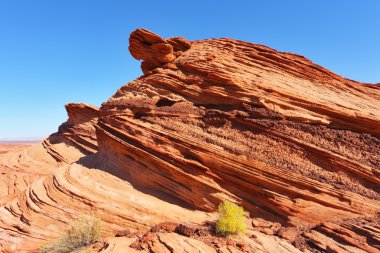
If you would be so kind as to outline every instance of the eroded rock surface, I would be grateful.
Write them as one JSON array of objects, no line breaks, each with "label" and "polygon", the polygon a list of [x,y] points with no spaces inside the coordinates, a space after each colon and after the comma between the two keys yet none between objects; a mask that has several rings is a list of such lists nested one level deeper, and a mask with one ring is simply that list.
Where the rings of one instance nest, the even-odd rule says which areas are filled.
[{"label": "eroded rock surface", "polygon": [[3,196],[14,194],[23,190],[34,181],[39,178],[52,173],[57,168],[63,165],[70,164],[89,154],[97,152],[97,142],[95,132],[95,125],[98,119],[99,111],[97,107],[79,103],[72,103],[65,106],[69,117],[67,122],[63,123],[59,128],[58,132],[51,135],[39,143],[27,146],[23,149],[11,150],[0,152],[0,171],[1,175],[0,182],[0,203]]},{"label": "eroded rock surface", "polygon": [[[136,185],[143,185],[157,192],[162,192],[194,207],[210,211],[223,199],[235,199],[242,202],[251,215],[295,228],[297,235],[323,222],[341,222],[347,219],[377,216],[379,211],[380,127],[380,88],[374,85],[364,84],[343,78],[299,55],[279,52],[264,46],[230,39],[211,39],[189,42],[189,47],[173,58],[170,50],[170,59],[151,66],[149,71],[142,66],[145,75],[120,88],[101,108],[102,116],[97,126],[100,145],[99,157],[110,172]],[[144,57],[135,54],[134,49],[157,43],[170,45],[167,41],[144,30],[138,30],[131,35],[131,53],[137,59],[150,60],[159,57],[151,48],[142,50]],[[141,38],[149,38],[144,40],[134,39],[137,35]]]},{"label": "eroded rock surface", "polygon": [[[378,252],[380,248],[379,212],[380,208],[380,88],[375,85],[359,83],[337,75],[301,56],[290,53],[282,53],[264,46],[231,39],[210,39],[191,42],[179,37],[165,39],[145,29],[138,29],[131,34],[129,50],[134,58],[143,61],[141,65],[144,75],[122,87],[98,109],[85,104],[71,104],[66,106],[70,119],[60,126],[58,131],[43,142],[20,152],[0,154],[0,168],[3,174],[0,200],[0,249],[26,251],[36,248],[38,244],[56,238],[72,219],[84,213],[90,213],[103,219],[103,237],[108,237],[102,252],[119,252],[127,246],[129,251],[175,252],[186,245],[188,251],[237,252],[235,248],[217,248],[198,238],[192,238],[173,232],[156,231],[142,248],[130,247],[137,239],[126,236],[113,237],[118,231],[147,232],[149,228],[162,222],[187,222],[199,225],[216,219],[212,212],[221,201],[227,199],[241,203],[253,218],[250,239],[244,244],[259,252],[298,252],[291,244],[303,251],[326,252]],[[25,183],[13,183],[16,179],[3,179],[14,175]]]}]

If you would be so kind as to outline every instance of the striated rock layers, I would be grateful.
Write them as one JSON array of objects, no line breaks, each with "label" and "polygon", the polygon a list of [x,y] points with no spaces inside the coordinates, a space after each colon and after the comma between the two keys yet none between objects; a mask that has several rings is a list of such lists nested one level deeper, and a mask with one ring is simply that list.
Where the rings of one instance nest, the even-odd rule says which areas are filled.
[{"label": "striated rock layers", "polygon": [[28,185],[36,179],[52,173],[57,167],[77,161],[79,158],[97,151],[97,142],[95,134],[95,125],[98,119],[99,109],[93,106],[82,104],[71,103],[65,106],[69,117],[68,121],[61,125],[58,132],[51,135],[40,143],[31,146],[24,149],[13,152],[4,152],[0,153],[0,173],[2,173],[0,180],[0,201],[2,196],[13,194],[25,189]]},{"label": "striated rock layers", "polygon": [[[265,245],[277,245],[278,252],[298,252],[295,248],[276,237],[280,237],[304,251],[339,252],[378,252],[380,248],[380,86],[359,83],[337,75],[301,56],[290,53],[282,53],[264,46],[226,38],[191,41],[181,38],[164,39],[144,29],[138,29],[131,34],[129,50],[134,58],[142,61],[141,65],[144,75],[120,88],[100,109],[82,104],[67,105],[69,120],[60,129],[41,144],[25,150],[20,154],[11,153],[0,156],[2,171],[20,169],[20,173],[45,175],[31,180],[18,190],[4,190],[0,199],[0,244],[4,249],[12,244],[27,245],[31,249],[40,242],[53,238],[74,217],[84,212],[92,212],[105,222],[103,234],[109,236],[121,229],[143,230],[164,221],[200,223],[216,218],[211,213],[222,200],[227,199],[241,203],[253,218],[252,229],[259,233],[247,252],[260,249],[264,252],[274,249],[258,243],[264,232],[274,239]],[[198,240],[173,233],[157,233],[145,245],[152,252],[181,252],[172,249],[186,244],[195,251],[215,252],[215,248]],[[102,251],[113,252],[132,244],[135,239],[110,237]],[[30,149],[38,150],[39,154],[30,155]],[[38,171],[41,162],[46,170]],[[236,252],[232,250],[219,250],[217,252]],[[140,251],[130,247],[128,252]]]}]

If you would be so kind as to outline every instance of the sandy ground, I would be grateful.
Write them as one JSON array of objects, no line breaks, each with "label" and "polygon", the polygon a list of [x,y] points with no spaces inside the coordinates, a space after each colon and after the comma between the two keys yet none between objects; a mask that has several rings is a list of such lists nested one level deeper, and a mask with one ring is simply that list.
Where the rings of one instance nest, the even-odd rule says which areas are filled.
[{"label": "sandy ground", "polygon": [[0,142],[0,154],[3,154],[12,151],[18,151],[23,149],[35,143],[37,143],[37,141],[32,141],[34,142],[28,141],[22,141],[20,142]]}]

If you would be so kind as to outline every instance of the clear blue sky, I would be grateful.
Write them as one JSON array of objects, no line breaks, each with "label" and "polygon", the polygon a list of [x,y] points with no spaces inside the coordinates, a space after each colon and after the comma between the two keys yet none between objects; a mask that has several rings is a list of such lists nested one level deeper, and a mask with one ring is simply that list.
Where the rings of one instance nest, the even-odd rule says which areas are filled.
[{"label": "clear blue sky", "polygon": [[42,137],[56,131],[59,124],[67,119],[63,105],[70,102],[82,102],[99,105],[106,100],[122,85],[141,75],[140,63],[132,58],[128,51],[128,39],[130,32],[139,27],[147,28],[164,37],[182,36],[192,40],[216,37],[229,37],[266,45],[282,51],[288,51],[301,54],[339,74],[358,81],[376,83],[380,82],[380,0],[322,0],[314,1],[288,0],[206,1],[173,1],[61,0],[0,0],[0,138],[9,138]]}]

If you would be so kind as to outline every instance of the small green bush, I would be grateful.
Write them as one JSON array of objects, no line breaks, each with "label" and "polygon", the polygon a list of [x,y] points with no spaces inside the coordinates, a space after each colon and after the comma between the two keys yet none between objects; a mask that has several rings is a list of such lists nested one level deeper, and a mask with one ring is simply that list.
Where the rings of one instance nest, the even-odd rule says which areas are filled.
[{"label": "small green bush", "polygon": [[219,218],[216,224],[216,232],[224,236],[228,236],[240,234],[244,234],[247,229],[245,221],[247,215],[243,208],[235,204],[228,201],[224,201],[218,206]]},{"label": "small green bush", "polygon": [[72,225],[57,241],[50,243],[45,244],[40,247],[40,252],[45,253],[53,251],[53,252],[66,253],[76,250],[89,245],[93,243],[100,238],[100,220],[96,218],[90,217],[84,217],[75,221]]}]

